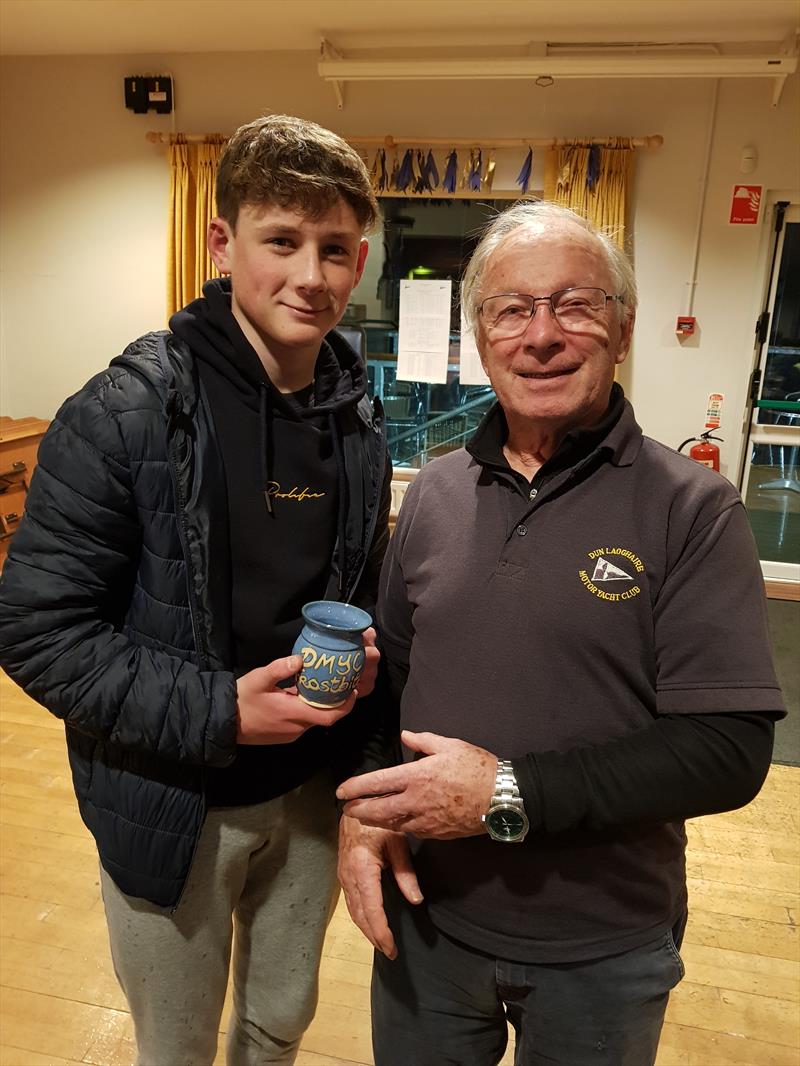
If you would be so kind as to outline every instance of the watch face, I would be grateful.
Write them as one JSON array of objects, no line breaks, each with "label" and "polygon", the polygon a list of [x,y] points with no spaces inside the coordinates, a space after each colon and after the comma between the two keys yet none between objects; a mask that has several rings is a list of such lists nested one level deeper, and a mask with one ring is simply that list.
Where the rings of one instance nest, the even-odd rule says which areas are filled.
[{"label": "watch face", "polygon": [[524,813],[510,805],[502,805],[491,809],[486,816],[486,824],[491,836],[498,840],[512,842],[524,835],[528,828],[528,820]]}]

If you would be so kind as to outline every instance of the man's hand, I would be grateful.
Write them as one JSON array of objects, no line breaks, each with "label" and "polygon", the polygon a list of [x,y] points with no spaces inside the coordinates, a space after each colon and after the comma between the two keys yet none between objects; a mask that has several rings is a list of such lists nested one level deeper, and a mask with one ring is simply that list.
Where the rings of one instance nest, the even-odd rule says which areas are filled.
[{"label": "man's hand", "polygon": [[481,817],[488,808],[493,794],[497,767],[497,757],[484,749],[459,740],[434,734],[403,731],[401,738],[405,746],[426,756],[413,762],[350,778],[337,788],[337,798],[347,801],[344,813],[367,826],[412,833],[419,838],[453,839],[485,832]]},{"label": "man's hand", "polygon": [[295,676],[303,666],[302,656],[295,655],[275,660],[266,666],[253,670],[239,678],[237,684],[237,710],[238,718],[237,743],[245,745],[282,744],[293,742],[312,726],[331,726],[351,711],[355,701],[355,694],[351,694],[344,704],[334,709],[322,709],[309,706],[296,695],[296,688],[279,688],[279,682]]},{"label": "man's hand", "polygon": [[360,698],[368,695],[373,691],[377,676],[380,653],[376,645],[376,630],[370,626],[363,634],[363,640],[365,651],[365,664],[357,685],[357,697]]},{"label": "man's hand", "polygon": [[410,903],[417,904],[422,901],[422,895],[413,869],[406,839],[403,834],[363,826],[356,820],[345,815],[340,821],[338,875],[352,920],[375,948],[392,960],[397,957],[397,948],[384,911],[381,881],[381,871],[386,868],[392,871],[401,892]]}]

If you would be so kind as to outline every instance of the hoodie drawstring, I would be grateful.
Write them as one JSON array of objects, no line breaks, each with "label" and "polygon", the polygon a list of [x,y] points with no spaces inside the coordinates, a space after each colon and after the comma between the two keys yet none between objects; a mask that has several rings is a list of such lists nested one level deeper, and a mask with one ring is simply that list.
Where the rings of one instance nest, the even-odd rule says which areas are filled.
[{"label": "hoodie drawstring", "polygon": [[271,399],[267,383],[261,383],[259,389],[260,453],[262,472],[263,491],[269,516],[273,514],[273,509],[270,492],[272,451],[271,446],[271,420],[270,415]]},{"label": "hoodie drawstring", "polygon": [[346,541],[347,483],[344,456],[338,425],[334,413],[329,411],[328,418],[337,470],[338,493],[337,542],[339,546],[339,562],[338,591],[341,596],[344,589],[344,584],[347,560]]},{"label": "hoodie drawstring", "polygon": [[[347,565],[346,524],[347,504],[347,481],[344,455],[339,427],[334,413],[332,411],[327,414],[337,472],[338,501],[337,528],[337,542],[339,554],[338,592],[343,593]],[[259,390],[259,414],[260,454],[263,489],[267,510],[270,516],[274,514],[270,490],[272,479],[272,441],[271,396],[269,388],[266,383],[261,383]]]}]

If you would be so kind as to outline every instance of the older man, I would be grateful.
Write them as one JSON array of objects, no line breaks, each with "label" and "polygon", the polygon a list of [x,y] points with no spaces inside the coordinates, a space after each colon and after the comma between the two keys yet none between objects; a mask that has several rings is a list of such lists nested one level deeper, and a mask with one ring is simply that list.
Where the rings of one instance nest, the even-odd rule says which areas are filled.
[{"label": "older man", "polygon": [[516,1064],[643,1066],[654,1061],[668,995],[684,974],[678,951],[687,915],[683,819],[742,806],[757,794],[769,766],[774,720],[784,712],[770,658],[761,577],[742,501],[727,480],[643,436],[613,374],[629,350],[636,306],[635,282],[625,254],[577,215],[551,205],[524,202],[497,217],[485,233],[464,276],[462,299],[498,400],[467,447],[425,467],[409,489],[382,573],[379,620],[407,761],[348,780],[338,791],[347,804],[341,830],[340,874],[353,918],[378,950],[372,984],[376,1066],[489,1066],[503,1057],[508,1019],[516,1030]]}]

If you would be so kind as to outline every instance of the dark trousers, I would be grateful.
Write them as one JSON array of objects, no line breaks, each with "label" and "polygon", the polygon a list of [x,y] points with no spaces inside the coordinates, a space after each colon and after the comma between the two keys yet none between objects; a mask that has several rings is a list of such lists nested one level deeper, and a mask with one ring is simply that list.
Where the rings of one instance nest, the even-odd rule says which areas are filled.
[{"label": "dark trousers", "polygon": [[685,923],[684,917],[672,931],[639,948],[615,956],[569,964],[521,964],[491,957],[442,934],[430,922],[424,904],[414,909],[387,885],[386,911],[398,946],[399,957],[393,962],[376,952],[372,983],[373,1046],[376,1066],[497,1066],[507,1045],[507,1021],[516,1031],[515,1066],[653,1066],[670,990],[682,979],[684,971],[678,950]]}]

